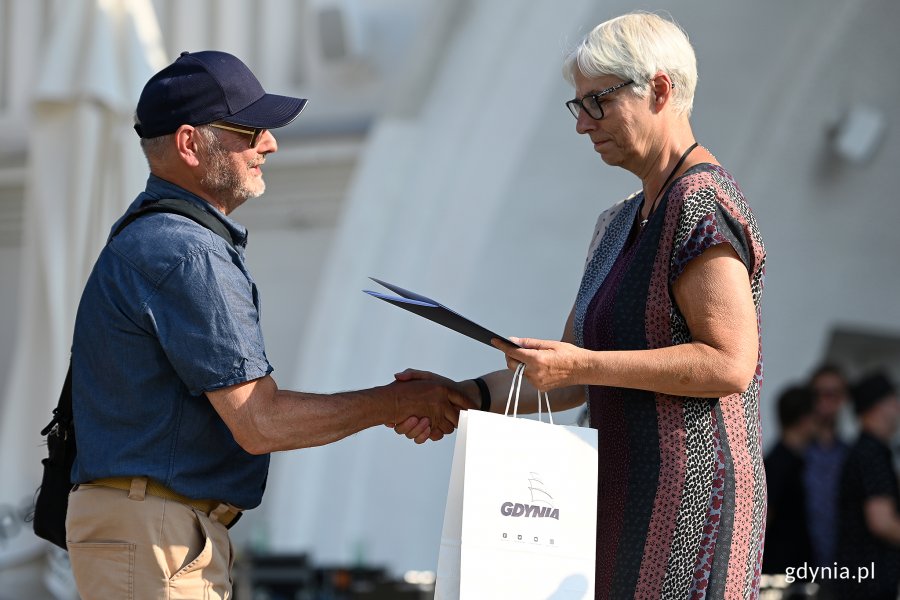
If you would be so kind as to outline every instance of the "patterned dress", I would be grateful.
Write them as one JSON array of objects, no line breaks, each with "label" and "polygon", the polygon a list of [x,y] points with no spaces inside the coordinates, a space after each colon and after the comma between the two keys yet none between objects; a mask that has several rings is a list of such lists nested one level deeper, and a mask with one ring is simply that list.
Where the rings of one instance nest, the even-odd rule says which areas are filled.
[{"label": "patterned dress", "polygon": [[[588,386],[591,425],[599,430],[599,475],[596,574],[596,599],[757,598],[763,545],[766,498],[759,418],[759,392],[762,379],[761,351],[756,373],[746,392],[717,399],[678,397],[638,390],[595,386]],[[692,339],[671,288],[688,263],[712,245],[730,243],[748,269],[757,318],[764,274],[765,252],[757,224],[734,179],[720,166],[700,163],[675,180],[642,232],[628,240],[642,197],[640,192],[612,207],[600,216],[576,303],[575,330],[577,344],[591,350],[634,350],[660,348],[688,342]]]}]

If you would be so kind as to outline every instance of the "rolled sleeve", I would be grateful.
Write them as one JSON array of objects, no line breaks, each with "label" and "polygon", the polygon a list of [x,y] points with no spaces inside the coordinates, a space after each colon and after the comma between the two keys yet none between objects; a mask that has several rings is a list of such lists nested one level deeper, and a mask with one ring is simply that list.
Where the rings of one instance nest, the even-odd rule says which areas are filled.
[{"label": "rolled sleeve", "polygon": [[247,272],[238,265],[229,254],[218,248],[207,248],[191,253],[174,267],[146,306],[147,316],[171,365],[191,394],[199,395],[204,392],[260,378],[274,371],[266,356],[259,315],[259,300],[255,284]]}]

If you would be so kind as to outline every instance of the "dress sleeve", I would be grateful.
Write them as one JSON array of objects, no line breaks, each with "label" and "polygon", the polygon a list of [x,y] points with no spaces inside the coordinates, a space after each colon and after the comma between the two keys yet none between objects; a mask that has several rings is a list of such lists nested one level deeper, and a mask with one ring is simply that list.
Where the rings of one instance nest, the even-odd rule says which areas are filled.
[{"label": "dress sleeve", "polygon": [[681,275],[689,262],[699,256],[710,247],[724,243],[729,244],[744,264],[751,278],[762,269],[764,253],[753,216],[739,191],[721,186],[712,178],[708,176],[701,187],[690,191],[684,198],[671,254],[670,285]]}]

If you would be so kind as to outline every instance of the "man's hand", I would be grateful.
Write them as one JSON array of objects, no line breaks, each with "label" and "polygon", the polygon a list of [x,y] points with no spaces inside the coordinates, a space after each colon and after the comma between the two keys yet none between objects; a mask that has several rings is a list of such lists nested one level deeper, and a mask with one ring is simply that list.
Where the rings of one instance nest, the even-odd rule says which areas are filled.
[{"label": "man's hand", "polygon": [[[428,413],[414,413],[409,417],[387,425],[394,428],[397,433],[405,436],[419,444],[429,440],[438,441],[446,434],[451,433],[458,424],[459,411],[478,407],[474,398],[478,393],[474,382],[455,382],[448,378],[430,372],[408,369],[395,375],[396,381],[390,386],[397,386],[398,393],[404,395],[412,393],[418,398],[423,395],[427,398],[446,402],[442,410],[445,424]],[[452,427],[447,429],[446,422],[452,423]]]}]

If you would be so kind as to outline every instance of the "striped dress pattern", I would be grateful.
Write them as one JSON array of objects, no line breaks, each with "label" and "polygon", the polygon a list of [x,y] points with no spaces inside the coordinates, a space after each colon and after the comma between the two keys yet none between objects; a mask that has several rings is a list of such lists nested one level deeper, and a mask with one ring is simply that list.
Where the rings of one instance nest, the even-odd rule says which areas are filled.
[{"label": "striped dress pattern", "polygon": [[[755,375],[746,392],[719,398],[694,398],[603,386],[587,386],[591,425],[598,429],[599,445],[596,577],[596,599],[719,599],[758,598],[766,504],[759,412],[759,395],[762,378],[762,352],[758,334],[759,358]],[[628,238],[643,196],[639,192],[605,211],[598,220],[575,306],[575,343],[590,350],[634,350],[658,348],[691,342],[691,334],[673,297],[672,286],[690,262],[708,248],[724,242],[731,245],[748,270],[758,326],[765,267],[765,250],[756,220],[733,177],[720,166],[706,163],[693,166],[672,184],[643,230]]]}]

